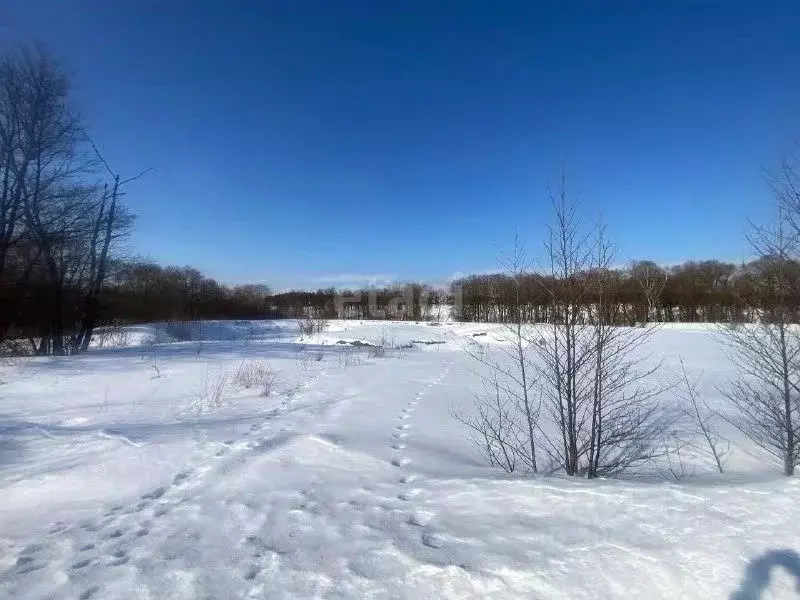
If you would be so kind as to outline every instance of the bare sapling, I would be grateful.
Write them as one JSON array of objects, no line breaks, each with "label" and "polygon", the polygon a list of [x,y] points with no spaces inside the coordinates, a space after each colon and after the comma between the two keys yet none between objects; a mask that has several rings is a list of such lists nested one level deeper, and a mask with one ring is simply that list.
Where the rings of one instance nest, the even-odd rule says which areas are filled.
[{"label": "bare sapling", "polygon": [[684,418],[687,428],[688,437],[687,444],[693,449],[710,457],[719,473],[723,473],[731,448],[730,441],[720,434],[719,427],[720,415],[708,405],[701,393],[700,386],[702,379],[702,372],[695,377],[690,376],[681,358],[678,376],[677,392],[678,406]]},{"label": "bare sapling", "polygon": [[467,427],[471,439],[480,448],[490,465],[497,467],[508,473],[516,472],[521,457],[525,455],[526,437],[524,430],[520,428],[521,421],[516,400],[501,386],[496,373],[490,378],[483,381],[483,392],[475,395],[474,412],[470,415],[455,410],[451,411],[453,417]]},{"label": "bare sapling", "polygon": [[787,207],[778,193],[778,213],[775,222],[767,227],[753,227],[749,239],[753,251],[764,261],[767,274],[763,286],[755,300],[755,311],[761,316],[756,324],[733,324],[721,328],[722,338],[738,376],[722,391],[734,412],[727,419],[768,456],[780,463],[786,476],[793,475],[800,460],[800,333],[797,326],[798,314],[796,303],[797,283],[792,277],[794,261],[798,255],[798,238],[791,221],[791,206]]},{"label": "bare sapling", "polygon": [[670,416],[661,406],[660,397],[665,388],[652,378],[661,365],[648,353],[647,344],[655,329],[650,326],[642,328],[619,327],[614,312],[618,307],[610,302],[616,283],[612,270],[616,255],[602,224],[584,230],[577,202],[568,197],[563,174],[560,187],[550,195],[555,217],[546,244],[546,263],[542,268],[550,275],[542,280],[548,298],[546,336],[534,345],[536,373],[543,399],[543,408],[552,425],[543,440],[547,455],[568,475],[584,475],[590,478],[616,475],[649,462],[657,455],[670,425]]},{"label": "bare sapling", "polygon": [[474,340],[465,350],[474,360],[489,370],[479,369],[475,372],[481,380],[482,391],[475,395],[474,416],[454,411],[453,416],[467,427],[491,464],[509,472],[522,468],[534,473],[539,472],[538,455],[539,420],[541,405],[540,398],[534,394],[536,382],[530,362],[531,343],[523,305],[522,286],[530,267],[524,242],[516,234],[510,252],[500,251],[500,263],[514,284],[509,319],[504,323],[496,354],[485,351],[483,345]]}]

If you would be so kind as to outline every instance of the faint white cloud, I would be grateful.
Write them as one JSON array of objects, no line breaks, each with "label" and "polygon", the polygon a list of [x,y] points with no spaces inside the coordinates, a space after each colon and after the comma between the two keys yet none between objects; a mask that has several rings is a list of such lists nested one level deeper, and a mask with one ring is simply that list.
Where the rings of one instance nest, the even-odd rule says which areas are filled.
[{"label": "faint white cloud", "polygon": [[450,276],[447,280],[448,282],[458,280],[467,277],[474,276],[493,275],[505,272],[502,267],[495,267],[493,268],[482,269],[470,271],[458,271],[450,275]]},{"label": "faint white cloud", "polygon": [[350,273],[341,273],[339,274],[330,274],[313,277],[309,280],[315,284],[320,284],[333,285],[339,287],[355,287],[367,285],[385,285],[397,281],[397,274],[387,273],[366,274]]}]

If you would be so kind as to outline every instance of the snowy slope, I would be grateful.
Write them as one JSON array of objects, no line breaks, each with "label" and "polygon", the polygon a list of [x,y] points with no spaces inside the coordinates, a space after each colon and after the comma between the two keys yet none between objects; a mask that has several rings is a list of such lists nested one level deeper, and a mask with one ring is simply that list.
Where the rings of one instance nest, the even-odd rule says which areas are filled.
[{"label": "snowy slope", "polygon": [[[792,598],[799,580],[800,485],[759,464],[744,443],[738,443],[730,473],[720,477],[699,466],[695,477],[680,483],[657,477],[595,482],[557,478],[514,479],[487,468],[449,412],[469,406],[479,367],[464,349],[482,343],[490,352],[500,339],[499,326],[335,322],[322,334],[300,339],[290,322],[266,324],[205,324],[192,341],[170,342],[153,328],[138,328],[123,347],[107,344],[81,357],[32,360],[2,368],[0,381],[0,597],[18,598],[696,598]],[[681,356],[689,369],[705,369],[705,389],[712,395],[731,373],[716,339],[707,329],[672,327],[656,333],[652,349],[674,366]],[[228,383],[217,401],[209,401],[209,390],[235,372],[244,359],[268,364],[277,377],[270,396]],[[399,346],[426,341],[379,358],[350,342],[374,343],[383,338]]]}]

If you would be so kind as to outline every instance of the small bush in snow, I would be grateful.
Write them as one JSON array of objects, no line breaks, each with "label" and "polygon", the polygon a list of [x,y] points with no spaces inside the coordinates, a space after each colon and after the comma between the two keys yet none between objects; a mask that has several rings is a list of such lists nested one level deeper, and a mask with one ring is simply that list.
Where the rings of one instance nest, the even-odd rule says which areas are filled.
[{"label": "small bush in snow", "polygon": [[328,321],[324,319],[315,319],[311,317],[307,317],[298,321],[298,325],[301,335],[313,335],[325,331],[328,326]]},{"label": "small bush in snow", "polygon": [[381,345],[377,345],[375,346],[368,346],[367,354],[369,358],[385,358],[387,354],[387,350],[385,346]]},{"label": "small bush in snow", "polygon": [[119,324],[112,324],[112,325],[101,327],[95,330],[94,337],[97,346],[101,348],[108,346],[113,347],[128,347],[130,340],[130,333],[128,329]]},{"label": "small bush in snow", "polygon": [[397,343],[394,335],[388,335],[384,329],[380,338],[375,345],[370,345],[368,348],[367,354],[369,358],[386,358],[390,351],[397,349]]},{"label": "small bush in snow", "polygon": [[341,368],[348,368],[352,366],[357,366],[362,364],[362,357],[360,352],[357,348],[349,347],[342,350],[337,354],[338,362],[338,366]]},{"label": "small bush in snow", "polygon": [[238,366],[232,377],[232,384],[238,387],[248,389],[257,388],[261,390],[261,395],[265,397],[271,395],[274,390],[277,379],[276,375],[268,363],[250,360],[243,360]]},{"label": "small bush in snow", "polygon": [[199,388],[196,395],[193,407],[198,413],[206,412],[220,408],[225,404],[229,391],[231,383],[228,373],[221,371],[213,374],[207,371],[201,379]]},{"label": "small bush in snow", "polygon": [[31,356],[33,352],[31,348],[27,343],[24,343],[20,340],[6,339],[4,340],[0,340],[0,356],[4,359],[11,357],[20,357]]},{"label": "small bush in snow", "polygon": [[687,460],[687,445],[679,433],[674,432],[670,435],[665,436],[662,453],[666,464],[666,469],[670,477],[676,481],[681,481],[695,475],[696,469],[693,465],[690,466]]},{"label": "small bush in snow", "polygon": [[681,358],[677,390],[678,408],[684,423],[684,434],[688,436],[687,446],[712,464],[720,473],[724,473],[725,465],[729,457],[731,449],[730,441],[720,434],[720,415],[710,407],[706,400],[702,397],[700,385],[702,376],[702,372],[695,377],[690,377]]}]

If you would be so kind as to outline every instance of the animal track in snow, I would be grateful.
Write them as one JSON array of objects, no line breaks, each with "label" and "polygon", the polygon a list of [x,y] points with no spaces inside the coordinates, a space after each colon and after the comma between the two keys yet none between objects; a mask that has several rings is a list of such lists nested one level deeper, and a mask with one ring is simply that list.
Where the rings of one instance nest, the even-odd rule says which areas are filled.
[{"label": "animal track in snow", "polygon": [[190,476],[193,471],[187,470],[178,473],[173,477],[172,485],[177,486],[182,485]]},{"label": "animal track in snow", "polygon": [[435,515],[432,512],[421,510],[412,513],[410,517],[408,522],[412,525],[422,527],[428,524],[432,519]]},{"label": "animal track in snow", "polygon": [[90,565],[92,561],[90,560],[92,559],[83,559],[72,564],[71,567],[73,570],[77,570],[82,569]]},{"label": "animal track in snow", "polygon": [[418,488],[413,488],[399,494],[398,497],[401,500],[406,501],[410,501],[423,492]]},{"label": "animal track in snow", "polygon": [[61,533],[67,530],[68,526],[64,523],[59,521],[54,523],[48,531],[48,535],[49,534],[53,535]]},{"label": "animal track in snow", "polygon": [[160,487],[140,497],[143,500],[152,500],[160,498],[166,493],[167,489],[166,487]]},{"label": "animal track in snow", "polygon": [[99,586],[94,585],[87,589],[78,596],[79,600],[88,600],[94,596],[100,589]]},{"label": "animal track in snow", "polygon": [[32,562],[35,559],[31,556],[19,556],[16,562],[15,566],[20,567],[22,567]]},{"label": "animal track in snow", "polygon": [[108,563],[109,566],[118,566],[128,563],[129,558],[126,552],[122,550],[117,550],[111,553],[111,559]]},{"label": "animal track in snow", "polygon": [[[397,418],[401,423],[394,428],[393,437],[405,441],[408,436],[409,420],[415,411],[419,403],[433,386],[440,385],[448,375],[453,364],[451,361],[436,379],[430,382],[409,401],[407,406],[398,413]],[[435,515],[427,510],[413,510],[408,517],[408,524],[425,528],[421,536],[422,544],[431,548],[438,549],[445,545],[446,539],[444,535],[426,527]],[[406,447],[406,443],[396,443],[391,446],[398,453],[390,463],[396,467],[405,469],[412,463],[411,459],[402,454]],[[401,501],[413,504],[425,490],[417,487],[410,487],[399,492],[396,498]],[[406,486],[417,480],[417,475],[406,471],[399,477],[399,483]]]},{"label": "animal track in snow", "polygon": [[440,533],[433,531],[425,531],[422,535],[422,543],[427,546],[436,549],[441,548],[445,543],[445,537]]},{"label": "animal track in snow", "polygon": [[[169,519],[170,523],[164,530],[168,532],[188,508],[190,512],[196,507],[194,503],[185,504],[197,493],[202,493],[202,478],[213,476],[242,457],[252,457],[250,446],[258,446],[262,437],[272,441],[285,419],[279,416],[282,410],[257,415],[258,424],[237,424],[229,428],[226,436],[210,440],[200,435],[193,436],[193,451],[186,464],[177,464],[162,480],[152,481],[148,487],[139,488],[121,504],[104,503],[90,518],[43,523],[39,547],[10,545],[13,550],[0,569],[1,589],[5,589],[5,577],[19,578],[20,584],[13,582],[14,590],[21,589],[41,573],[47,572],[49,580],[55,570],[60,581],[55,584],[65,590],[56,595],[83,600],[94,600],[116,595],[101,583],[103,570],[127,571],[140,557],[146,560],[152,543],[159,547],[164,519]],[[266,570],[279,559],[279,549],[259,548],[250,556],[244,555],[235,573],[261,588]],[[302,424],[315,418],[319,413],[301,405]],[[310,514],[319,509],[312,498],[308,496],[300,507]],[[163,551],[165,557],[175,545],[182,546],[185,542],[170,542]],[[291,432],[293,428],[284,425],[283,431]],[[246,429],[250,438],[242,437]],[[300,392],[305,392],[310,385],[306,385]],[[197,503],[198,513],[203,506]],[[0,554],[5,554],[5,545]]]}]

